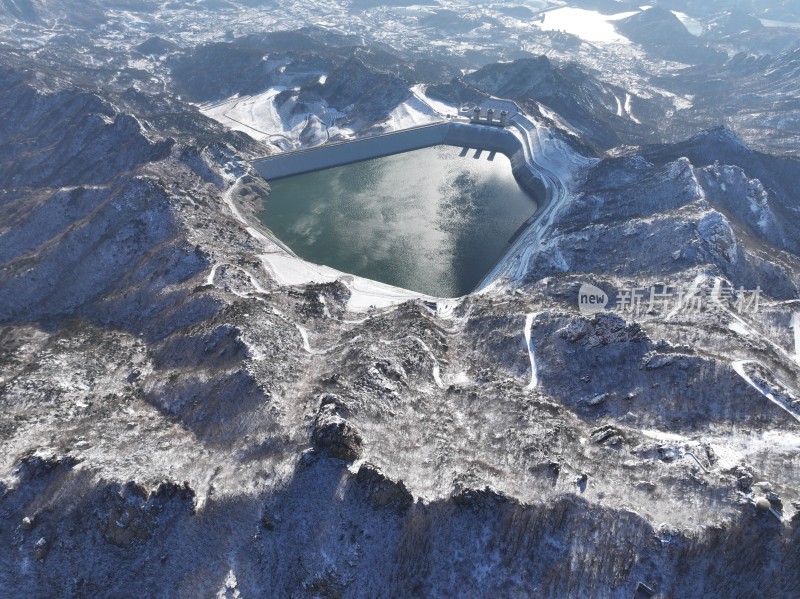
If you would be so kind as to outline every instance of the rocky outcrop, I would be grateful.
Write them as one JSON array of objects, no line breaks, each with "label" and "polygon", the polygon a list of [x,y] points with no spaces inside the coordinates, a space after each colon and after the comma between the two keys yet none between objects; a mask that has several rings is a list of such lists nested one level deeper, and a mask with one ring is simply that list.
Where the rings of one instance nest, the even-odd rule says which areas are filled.
[{"label": "rocky outcrop", "polygon": [[[183,315],[167,327],[174,329],[211,314],[217,309],[209,298],[191,294],[191,289],[176,290],[168,294],[160,293],[169,281],[188,280],[206,268],[206,258],[181,238],[179,225],[172,211],[168,193],[156,180],[140,177],[101,189],[80,189],[42,192],[38,202],[25,202],[16,206],[5,203],[0,210],[10,215],[7,224],[14,227],[14,232],[0,240],[0,254],[3,258],[0,281],[8,294],[0,309],[0,321],[8,321],[22,316],[32,320],[66,314],[82,313],[93,318],[118,322],[121,326],[150,328],[154,323],[149,317],[183,306]],[[136,285],[138,300],[128,295],[124,302],[122,297],[131,285]]]},{"label": "rocky outcrop", "polygon": [[363,488],[370,503],[377,508],[390,508],[402,512],[406,510],[413,505],[414,499],[407,489],[403,481],[394,481],[389,478],[377,467],[368,463],[362,463],[356,475],[356,482]]},{"label": "rocky outcrop", "polygon": [[514,500],[511,500],[505,495],[487,486],[483,489],[462,488],[455,491],[452,497],[454,504],[461,507],[470,509],[476,512],[487,509],[495,509],[499,506]]},{"label": "rocky outcrop", "polygon": [[188,482],[181,485],[171,481],[161,482],[150,491],[143,485],[132,481],[121,485],[110,485],[106,490],[102,502],[105,506],[105,510],[101,510],[101,518],[100,529],[105,541],[118,547],[127,548],[146,543],[152,538],[159,523],[159,517],[172,507],[170,502],[176,502],[185,513],[192,513],[195,499],[195,494]]},{"label": "rocky outcrop", "polygon": [[312,434],[312,441],[317,447],[326,452],[328,456],[348,462],[353,462],[361,456],[363,439],[359,430],[351,423],[337,414],[336,406],[332,403],[322,405],[315,418]]}]

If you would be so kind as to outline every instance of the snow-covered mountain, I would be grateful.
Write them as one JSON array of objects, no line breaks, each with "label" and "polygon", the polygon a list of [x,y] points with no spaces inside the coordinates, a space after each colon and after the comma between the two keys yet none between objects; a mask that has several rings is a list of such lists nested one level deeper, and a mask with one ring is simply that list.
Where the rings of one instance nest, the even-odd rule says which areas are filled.
[{"label": "snow-covered mountain", "polygon": [[[571,8],[625,23],[628,42],[603,43],[540,28],[561,7],[357,2],[305,3],[281,2],[111,2],[82,14],[70,2],[0,2],[6,39],[0,50],[0,544],[0,595],[42,597],[372,597],[529,596],[794,597],[798,593],[800,426],[800,249],[794,53],[730,55],[719,63],[666,54],[660,21],[632,4],[582,2]],[[527,115],[512,125],[534,160],[547,200],[476,292],[462,298],[430,298],[302,262],[254,217],[271,190],[249,163],[264,154],[436,120],[494,95],[516,101]],[[758,18],[789,19],[791,2],[739,19],[724,18],[737,2],[707,3],[691,16],[739,36]],[[745,42],[709,28],[697,45],[718,54]],[[679,25],[692,3],[671,2]]]}]

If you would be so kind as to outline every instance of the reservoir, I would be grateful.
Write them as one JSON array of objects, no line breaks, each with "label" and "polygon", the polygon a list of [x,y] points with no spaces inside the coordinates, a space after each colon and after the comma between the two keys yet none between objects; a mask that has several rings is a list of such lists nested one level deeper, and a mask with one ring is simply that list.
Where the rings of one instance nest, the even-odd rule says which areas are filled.
[{"label": "reservoir", "polygon": [[271,190],[259,219],[299,256],[308,261],[418,292],[440,297],[455,297],[471,292],[487,272],[506,253],[511,236],[536,212],[537,204],[518,184],[513,175],[510,160],[501,153],[480,152],[442,145],[270,181]]}]

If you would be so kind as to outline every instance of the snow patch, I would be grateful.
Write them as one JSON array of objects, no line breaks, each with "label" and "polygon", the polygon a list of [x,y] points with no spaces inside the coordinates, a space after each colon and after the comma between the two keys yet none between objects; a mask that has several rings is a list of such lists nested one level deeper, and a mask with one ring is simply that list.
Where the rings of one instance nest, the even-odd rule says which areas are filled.
[{"label": "snow patch", "polygon": [[437,122],[441,120],[433,109],[417,97],[415,96],[397,106],[390,112],[388,119],[382,125],[387,131],[395,131],[399,130]]},{"label": "snow patch", "polygon": [[728,324],[729,329],[734,332],[741,335],[746,336],[750,336],[751,332],[741,323],[736,321],[733,321]]},{"label": "snow patch", "polygon": [[688,437],[678,434],[665,432],[654,429],[644,429],[639,432],[644,435],[659,441],[678,443],[687,443],[691,441]]},{"label": "snow patch", "polygon": [[326,266],[313,264],[291,255],[280,253],[270,253],[259,256],[265,268],[279,284],[292,286],[313,283],[325,283],[340,281],[350,290],[351,296],[348,302],[348,309],[358,312],[365,312],[372,308],[384,308],[418,298],[437,302],[435,298],[368,279],[348,274]]},{"label": "snow patch", "polygon": [[534,319],[538,315],[535,313],[531,313],[526,316],[524,335],[526,342],[526,346],[529,356],[531,367],[531,380],[525,389],[532,390],[538,386],[538,379],[536,361],[534,347],[531,338],[531,331]]},{"label": "snow patch", "polygon": [[777,20],[764,19],[760,19],[762,25],[766,27],[791,28],[800,29],[800,22],[793,22]]},{"label": "snow patch", "polygon": [[238,582],[235,574],[233,570],[229,570],[224,582],[223,586],[216,595],[217,599],[237,599],[241,597],[241,595],[238,589]]},{"label": "snow patch", "polygon": [[417,99],[423,102],[441,117],[445,117],[450,114],[454,116],[459,114],[459,110],[457,106],[453,105],[428,97],[425,92],[426,85],[422,84],[417,84],[410,89]]},{"label": "snow patch", "polygon": [[307,103],[308,111],[295,112],[296,102],[294,98],[285,99],[280,105],[276,103],[277,96],[288,88],[281,86],[274,86],[261,93],[253,96],[242,96],[236,95],[222,101],[198,105],[200,112],[232,130],[241,131],[260,141],[268,141],[285,151],[305,146],[323,143],[333,136],[352,137],[353,130],[336,127],[336,120],[346,115],[322,102]]},{"label": "snow patch", "polygon": [[433,361],[432,375],[437,387],[441,389],[445,387],[445,386],[441,378],[440,366],[437,359],[427,344],[420,338],[416,336],[410,336],[409,338],[419,343]]},{"label": "snow patch", "polygon": [[632,96],[630,93],[626,93],[625,96],[624,110],[625,114],[634,122],[641,125],[641,121],[632,114]]},{"label": "snow patch", "polygon": [[672,14],[676,16],[686,28],[693,36],[700,36],[703,32],[703,24],[697,20],[683,12],[672,10]]},{"label": "snow patch", "polygon": [[436,313],[439,318],[444,319],[452,319],[454,316],[454,311],[461,305],[462,301],[459,297],[455,299],[438,301],[436,305]]}]

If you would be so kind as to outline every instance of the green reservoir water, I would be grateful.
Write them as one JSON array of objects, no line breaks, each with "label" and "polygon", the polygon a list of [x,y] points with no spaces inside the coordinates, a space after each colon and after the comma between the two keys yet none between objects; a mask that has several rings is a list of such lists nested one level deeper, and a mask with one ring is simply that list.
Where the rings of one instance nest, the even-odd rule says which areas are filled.
[{"label": "green reservoir water", "polygon": [[272,190],[260,215],[260,220],[297,254],[306,260],[393,285],[440,297],[454,297],[469,293],[509,247],[509,239],[536,210],[536,202],[520,188],[513,176],[509,159],[498,152],[490,162],[487,151],[476,159],[474,150],[463,156],[461,148],[438,146],[397,155],[271,181]]}]

